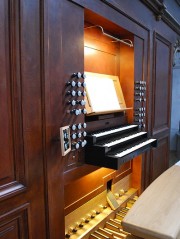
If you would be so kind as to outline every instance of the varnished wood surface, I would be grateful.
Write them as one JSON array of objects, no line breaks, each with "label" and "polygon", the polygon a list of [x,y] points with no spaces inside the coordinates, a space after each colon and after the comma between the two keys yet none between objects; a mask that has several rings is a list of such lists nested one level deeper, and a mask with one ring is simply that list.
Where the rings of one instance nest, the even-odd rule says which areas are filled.
[{"label": "varnished wood surface", "polygon": [[[72,73],[84,70],[84,56],[83,49],[85,20],[89,23],[102,25],[109,32],[121,37],[134,37],[136,47],[130,54],[134,54],[134,80],[142,80],[141,77],[148,82],[147,124],[149,133],[153,133],[155,127],[156,135],[161,139],[160,147],[148,155],[142,162],[143,168],[137,171],[142,173],[140,186],[147,185],[166,169],[168,158],[167,152],[169,123],[168,119],[170,112],[170,107],[163,109],[163,117],[157,112],[163,100],[158,95],[163,87],[163,78],[160,73],[165,74],[165,84],[170,86],[171,54],[171,46],[178,36],[162,21],[157,23],[151,11],[140,1],[117,1],[111,4],[107,1],[95,0],[88,1],[82,0],[48,0],[42,1],[30,0],[1,0],[0,5],[0,57],[1,61],[0,74],[0,130],[1,134],[0,149],[0,238],[14,239],[41,238],[59,239],[64,237],[64,205],[69,209],[65,212],[71,211],[99,192],[98,188],[101,184],[105,189],[107,181],[117,182],[132,171],[131,165],[127,164],[118,171],[94,178],[93,187],[84,184],[87,188],[85,192],[79,189],[78,180],[82,181],[90,173],[98,169],[83,164],[83,151],[79,151],[64,158],[61,157],[61,151],[59,142],[52,141],[59,135],[59,128],[65,125],[84,120],[84,116],[79,118],[67,116],[66,111],[67,103],[64,97],[66,88],[65,84],[69,79]],[[107,70],[117,72],[121,78],[123,64],[119,70],[115,61],[119,62],[119,55],[111,51],[112,55],[107,61],[113,63]],[[109,119],[100,119],[95,127],[90,121],[88,130],[108,127]],[[122,124],[126,123],[126,117],[115,119],[112,125]],[[166,88],[164,102],[169,102],[170,95]],[[166,69],[161,59],[165,50]],[[127,95],[129,81],[125,81],[126,85]],[[72,194],[76,194],[71,201],[69,198]],[[156,40],[158,49],[154,51]],[[158,74],[154,79],[153,71]],[[156,120],[152,117],[156,111]],[[153,31],[157,32],[153,39]],[[133,77],[133,70],[129,75]],[[92,62],[88,62],[89,68]],[[79,195],[75,192],[80,190]],[[95,180],[99,181],[96,185]],[[133,88],[132,84],[129,89]]]},{"label": "varnished wood surface", "polygon": [[177,164],[173,166],[156,179],[143,193],[126,216],[123,221],[123,228],[127,231],[133,234],[143,238],[173,239],[179,238],[180,228],[180,200],[179,202],[180,194],[180,189],[179,185],[180,179],[180,161]]},{"label": "varnished wood surface", "polygon": [[8,1],[4,0],[0,2],[0,59],[1,63],[0,72],[0,136],[0,231],[0,238],[13,239],[41,238],[45,239],[47,235],[46,227],[45,200],[43,145],[42,97],[41,52],[41,19],[40,15],[41,3],[35,0],[30,1],[26,0],[22,1]]},{"label": "varnished wood surface", "polygon": [[[73,9],[77,12],[76,13],[73,18],[68,20],[69,24],[64,27],[69,29],[69,31],[63,33],[63,54],[64,58],[63,73],[63,80],[65,85],[65,78],[68,77],[69,72],[77,72],[76,68],[82,68],[84,62],[84,70],[96,73],[109,74],[116,76],[120,76],[120,44],[112,42],[110,38],[104,36],[99,29],[95,28],[86,29],[82,29],[82,23],[85,26],[93,25],[95,20],[99,24],[107,25],[109,29],[115,29],[121,31],[121,27],[116,25],[108,20],[103,18],[99,15],[94,14],[90,15],[85,12],[85,19],[83,19],[83,13],[82,8],[75,5]],[[64,183],[65,215],[69,213],[80,206],[84,203],[103,191],[107,186],[107,181],[112,180],[112,183],[131,173],[131,164],[129,163],[124,164],[117,172],[113,170],[102,168],[91,171],[92,167],[87,165],[82,166],[83,162],[83,150],[79,150],[68,155],[64,159],[65,182]],[[62,92],[63,98],[64,109],[63,116],[63,124],[66,125],[78,122],[83,122],[83,119],[87,121],[87,130],[88,132],[100,129],[108,128],[127,123],[127,119],[125,115],[114,115],[103,119],[104,116],[100,116],[98,120],[92,120],[88,115],[84,119],[83,116],[77,117],[67,115],[65,111],[67,107],[65,95]],[[93,49],[93,54],[86,54],[86,52],[80,52],[82,46],[81,43],[82,38],[85,48]],[[65,3],[64,14],[64,18],[68,15],[69,9]],[[68,52],[79,57],[75,61],[71,61],[71,57]],[[78,43],[78,48],[73,44],[69,46],[69,41],[73,42],[76,40]],[[128,59],[129,61],[133,61],[133,53]],[[133,101],[132,99],[130,105],[132,108]],[[75,22],[75,25],[72,30],[71,28]],[[77,21],[81,25],[77,26]],[[132,63],[128,69],[128,70],[132,67]],[[126,30],[122,31],[128,34]],[[84,40],[82,37],[84,32]],[[131,90],[131,96],[133,93]],[[70,6],[74,4],[69,4]]]}]

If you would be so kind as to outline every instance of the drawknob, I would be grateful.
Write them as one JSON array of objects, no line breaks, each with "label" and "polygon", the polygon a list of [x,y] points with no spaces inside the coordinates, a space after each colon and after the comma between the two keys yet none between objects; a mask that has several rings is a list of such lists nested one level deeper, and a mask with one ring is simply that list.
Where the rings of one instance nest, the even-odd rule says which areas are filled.
[{"label": "drawknob", "polygon": [[81,77],[82,74],[79,72],[75,73],[74,74],[73,72],[72,77],[82,78]]},{"label": "drawknob", "polygon": [[74,81],[68,81],[67,83],[68,87],[70,84],[71,87],[75,87],[76,86],[76,82]]}]

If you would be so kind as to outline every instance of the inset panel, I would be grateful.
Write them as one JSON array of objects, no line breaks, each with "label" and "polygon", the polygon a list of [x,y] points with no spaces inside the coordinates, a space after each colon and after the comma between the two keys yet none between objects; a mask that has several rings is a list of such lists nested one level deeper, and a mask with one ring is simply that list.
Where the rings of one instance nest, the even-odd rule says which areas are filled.
[{"label": "inset panel", "polygon": [[170,90],[171,70],[170,72],[171,64],[171,45],[167,40],[163,38],[159,35],[155,33],[154,38],[155,49],[154,56],[154,62],[153,93],[153,121],[152,119],[153,125],[153,134],[160,132],[169,128],[170,110]]},{"label": "inset panel", "polygon": [[8,14],[8,1],[5,0],[0,2],[0,34],[1,38],[0,43],[0,60],[1,58],[0,65],[1,65],[0,70],[0,78],[1,76],[0,85],[0,106],[1,110],[0,119],[0,158],[1,162],[0,167],[0,186],[10,181],[14,178],[14,174],[13,170],[14,166],[13,163],[12,140],[12,122],[10,92],[10,79],[9,74],[10,70],[9,47],[9,34],[7,34],[7,27],[9,23]]},{"label": "inset panel", "polygon": [[169,138],[167,137],[160,140],[159,140],[158,144],[158,148],[154,149],[152,152],[153,159],[152,164],[152,176],[151,181],[153,181],[154,180],[168,168],[168,164],[169,144]]},{"label": "inset panel", "polygon": [[20,206],[21,207],[15,209],[0,216],[0,239],[22,239],[29,238],[28,234],[27,217],[27,212],[28,204],[27,204]]},{"label": "inset panel", "polygon": [[[20,52],[19,33],[20,29],[19,20],[19,1],[8,1],[4,0],[0,2],[0,34],[1,38],[0,43],[0,66],[0,107],[1,111],[0,118],[0,162],[1,160],[0,169],[0,197],[6,197],[6,192],[8,195],[24,187],[25,180],[24,169],[23,146],[22,121],[22,113],[21,109],[22,105],[21,98],[21,90],[20,67]],[[13,188],[12,185],[17,185]]]},{"label": "inset panel", "polygon": [[16,239],[21,238],[18,235],[18,222],[16,221],[12,221],[14,222],[9,223],[6,225],[0,228],[0,238],[3,239]]}]

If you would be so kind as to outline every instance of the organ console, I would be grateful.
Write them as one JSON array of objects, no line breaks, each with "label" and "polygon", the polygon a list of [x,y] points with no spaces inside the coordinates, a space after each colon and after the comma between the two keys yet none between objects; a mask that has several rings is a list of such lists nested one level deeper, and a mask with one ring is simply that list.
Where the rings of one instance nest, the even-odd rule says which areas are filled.
[{"label": "organ console", "polygon": [[101,131],[95,132],[88,134],[86,138],[87,140],[87,144],[85,157],[86,163],[116,169],[118,169],[120,165],[126,162],[134,157],[139,154],[153,147],[157,146],[157,139],[147,139],[147,132],[140,132],[137,125],[126,125],[128,126],[123,126]]},{"label": "organ console", "polygon": [[[98,193],[95,189],[95,196],[83,204],[75,196],[75,203],[68,199],[71,192],[69,188],[74,187],[67,184],[67,196],[66,200],[73,204],[77,204],[69,210],[65,217],[65,238],[76,239],[120,239],[134,237],[122,228],[122,221],[127,213],[137,200],[139,193],[141,189],[130,183],[132,175],[129,175],[132,169],[127,169],[127,165],[133,165],[129,162],[137,156],[152,148],[157,146],[157,140],[150,138],[148,132],[145,131],[146,103],[146,83],[144,80],[134,81],[130,79],[131,83],[130,90],[125,87],[128,106],[126,106],[126,99],[125,99],[118,74],[112,73],[112,75],[104,74],[97,68],[97,72],[87,71],[83,73],[78,72],[73,74],[66,84],[67,112],[74,120],[67,126],[70,132],[69,139],[70,137],[71,150],[66,153],[72,152],[74,157],[70,162],[71,164],[78,154],[77,162],[81,161],[79,156],[83,154],[83,161],[87,166],[91,165],[105,168],[109,170],[118,170],[126,164],[125,168],[129,173],[125,173],[118,182],[109,173],[104,177],[111,178],[107,183],[107,189]],[[76,176],[75,184],[80,179]],[[69,159],[64,152],[65,160]],[[63,145],[66,144],[64,137],[61,141],[64,141]],[[100,48],[97,53],[104,51]],[[90,44],[90,48],[95,46]],[[79,122],[80,117],[83,121]],[[92,187],[88,185],[84,187]],[[80,207],[76,206],[80,203]],[[81,186],[78,190],[82,189]],[[88,45],[90,40],[88,39]],[[111,180],[114,180],[112,184]]]},{"label": "organ console", "polygon": [[[142,81],[136,82],[134,103],[139,104],[134,109],[134,123],[130,124],[120,124],[119,126],[118,119],[115,124],[111,124],[111,116],[107,114],[113,114],[114,110],[108,109],[104,112],[93,112],[90,94],[87,89],[86,81],[83,83],[72,81],[66,85],[69,87],[84,87],[84,90],[68,90],[70,97],[85,97],[82,99],[72,99],[67,102],[73,107],[77,105],[86,107],[84,109],[78,108],[74,108],[69,111],[77,117],[81,114],[87,114],[87,118],[94,115],[103,114],[107,117],[110,126],[104,129],[102,125],[96,130],[92,130],[93,127],[88,128],[86,123],[78,123],[67,126],[70,132],[71,145],[71,149],[72,151],[84,148],[85,156],[84,157],[85,163],[93,165],[118,170],[120,166],[153,147],[157,147],[157,140],[148,137],[148,133],[140,129],[143,127],[145,128],[143,119],[146,115],[146,108],[143,104],[146,100],[145,96],[146,84]],[[123,190],[120,185],[127,179],[123,179],[113,186],[113,191],[111,187],[72,212],[66,215],[65,224],[66,222],[65,238],[76,239],[116,239],[120,238],[122,239],[134,237],[122,228],[122,222],[129,210],[137,200],[138,196],[138,189],[125,187]],[[119,109],[115,111],[124,113],[127,110],[122,92],[121,90],[121,97],[118,95]],[[80,72],[72,76],[79,79],[83,76]],[[61,140],[66,145],[65,139]],[[94,125],[93,124],[90,120],[90,125]],[[140,128],[138,123],[142,126]],[[87,126],[87,132],[85,130]]]}]

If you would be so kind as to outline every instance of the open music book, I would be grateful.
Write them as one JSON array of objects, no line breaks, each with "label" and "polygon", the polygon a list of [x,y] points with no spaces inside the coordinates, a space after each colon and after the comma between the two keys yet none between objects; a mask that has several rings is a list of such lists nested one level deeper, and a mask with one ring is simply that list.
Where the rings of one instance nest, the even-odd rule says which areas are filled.
[{"label": "open music book", "polygon": [[86,102],[87,100],[86,109],[88,114],[102,114],[123,111],[127,109],[126,106],[122,90],[120,84],[119,79],[117,76],[107,75],[95,73],[85,72],[86,76],[85,83],[86,81],[86,91],[87,95]]}]

